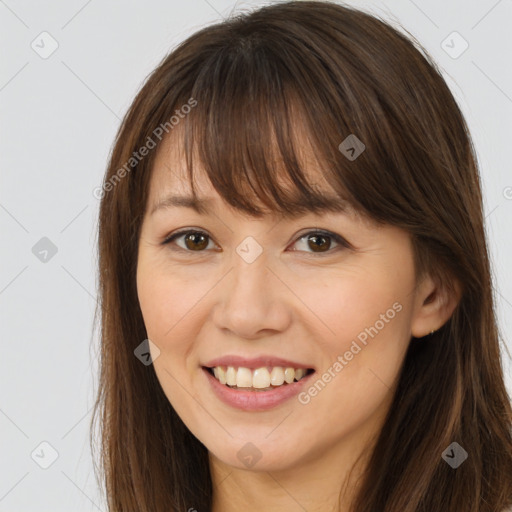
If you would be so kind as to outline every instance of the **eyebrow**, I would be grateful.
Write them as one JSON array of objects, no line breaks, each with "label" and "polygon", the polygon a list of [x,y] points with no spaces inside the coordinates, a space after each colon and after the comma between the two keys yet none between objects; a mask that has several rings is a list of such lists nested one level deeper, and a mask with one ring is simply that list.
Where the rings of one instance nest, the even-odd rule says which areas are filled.
[{"label": "eyebrow", "polygon": [[195,198],[191,196],[180,196],[172,195],[163,199],[153,206],[151,213],[152,216],[157,210],[167,209],[175,207],[182,207],[191,208],[199,214],[206,214],[210,211],[210,206],[213,202],[213,198]]},{"label": "eyebrow", "polygon": [[[190,208],[199,214],[204,215],[210,213],[211,205],[216,201],[212,198],[207,197],[201,198],[195,198],[192,196],[185,196],[171,195],[164,198],[154,205],[149,215],[152,215],[158,211],[177,207]],[[349,202],[336,196],[329,196],[323,198],[326,202],[325,206],[318,206],[317,211],[322,212],[348,213],[353,210]]]}]

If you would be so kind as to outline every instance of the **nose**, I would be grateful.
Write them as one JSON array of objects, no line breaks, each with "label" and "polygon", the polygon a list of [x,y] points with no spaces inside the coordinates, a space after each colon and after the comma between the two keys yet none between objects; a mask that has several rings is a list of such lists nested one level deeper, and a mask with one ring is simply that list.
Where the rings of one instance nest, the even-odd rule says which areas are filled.
[{"label": "nose", "polygon": [[279,277],[276,271],[270,268],[264,251],[255,261],[249,262],[235,254],[233,260],[233,266],[228,274],[221,282],[213,315],[214,324],[221,330],[229,331],[239,338],[250,339],[257,339],[286,330],[291,320],[290,298],[291,292]]}]

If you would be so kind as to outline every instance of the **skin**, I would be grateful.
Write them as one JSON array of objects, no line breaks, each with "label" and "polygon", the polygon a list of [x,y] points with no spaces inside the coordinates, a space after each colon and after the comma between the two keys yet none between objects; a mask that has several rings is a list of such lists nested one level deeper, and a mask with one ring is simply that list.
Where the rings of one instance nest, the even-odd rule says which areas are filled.
[{"label": "skin", "polygon": [[[197,195],[214,198],[214,210],[203,216],[188,208],[176,207],[158,210],[151,216],[151,208],[170,193],[188,195],[190,191],[183,159],[168,140],[158,153],[152,174],[147,209],[140,236],[137,272],[138,297],[149,338],[161,351],[154,361],[154,369],[165,394],[188,428],[209,449],[214,493],[213,511],[265,510],[269,511],[296,510],[320,511],[348,510],[355,484],[390,405],[399,372],[411,336],[421,337],[442,326],[452,314],[458,298],[446,296],[428,276],[419,282],[415,275],[409,234],[392,226],[379,226],[350,212],[313,215],[285,220],[270,214],[258,219],[237,212],[224,202],[202,173],[196,175]],[[200,366],[215,357],[227,354],[254,356],[269,354],[299,361],[315,368],[319,377],[332,366],[364,329],[374,325],[396,302],[402,309],[367,343],[307,405],[294,398],[266,412],[244,412],[224,404],[213,394]],[[167,236],[182,228],[200,229],[210,235],[208,249],[187,249],[183,236],[169,245],[160,244]],[[341,247],[331,238],[331,248],[317,253],[304,236],[317,228],[339,234],[351,244],[352,248]],[[263,247],[263,253],[250,265],[239,256],[235,249],[249,235]],[[261,451],[261,458],[250,470],[236,457],[239,450],[249,441]]]}]

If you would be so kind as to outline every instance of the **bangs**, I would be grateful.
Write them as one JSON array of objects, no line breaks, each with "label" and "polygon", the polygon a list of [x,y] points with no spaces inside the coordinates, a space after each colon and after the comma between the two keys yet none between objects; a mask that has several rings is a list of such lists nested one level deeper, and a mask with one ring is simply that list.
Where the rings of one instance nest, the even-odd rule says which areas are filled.
[{"label": "bangs", "polygon": [[192,193],[196,197],[194,186],[194,169],[199,165],[205,172],[213,187],[230,206],[257,218],[269,212],[287,217],[310,213],[357,211],[356,202],[344,186],[342,165],[356,165],[341,155],[337,147],[343,139],[324,98],[319,98],[318,89],[307,76],[318,76],[322,71],[317,68],[311,70],[291,52],[286,55],[286,65],[275,51],[263,45],[252,45],[251,41],[244,40],[237,48],[223,48],[204,63],[189,93],[197,101],[197,105],[172,135],[180,139],[177,146],[184,149]]}]

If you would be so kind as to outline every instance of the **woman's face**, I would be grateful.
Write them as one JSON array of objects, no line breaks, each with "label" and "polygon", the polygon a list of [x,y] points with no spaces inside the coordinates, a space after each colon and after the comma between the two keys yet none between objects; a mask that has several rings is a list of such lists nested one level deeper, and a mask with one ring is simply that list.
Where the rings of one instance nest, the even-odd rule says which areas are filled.
[{"label": "woman's face", "polygon": [[[234,467],[273,470],[290,468],[332,451],[343,445],[363,446],[370,435],[379,429],[389,405],[420,304],[416,285],[410,236],[395,227],[371,225],[349,211],[342,213],[309,214],[290,220],[269,216],[258,219],[236,212],[223,201],[203,175],[197,177],[197,195],[210,201],[205,212],[169,203],[153,211],[156,205],[170,196],[188,196],[190,192],[183,162],[167,143],[158,154],[151,181],[148,207],[141,231],[137,272],[138,296],[149,340],[159,349],[152,352],[155,372],[169,401],[192,433],[221,461]],[[168,244],[162,244],[169,235],[183,230],[203,232],[203,236],[183,233]],[[230,388],[220,380],[236,381],[241,388]],[[205,367],[218,366],[216,379]],[[288,368],[308,371],[304,377]],[[254,391],[257,386],[271,390]]]}]

